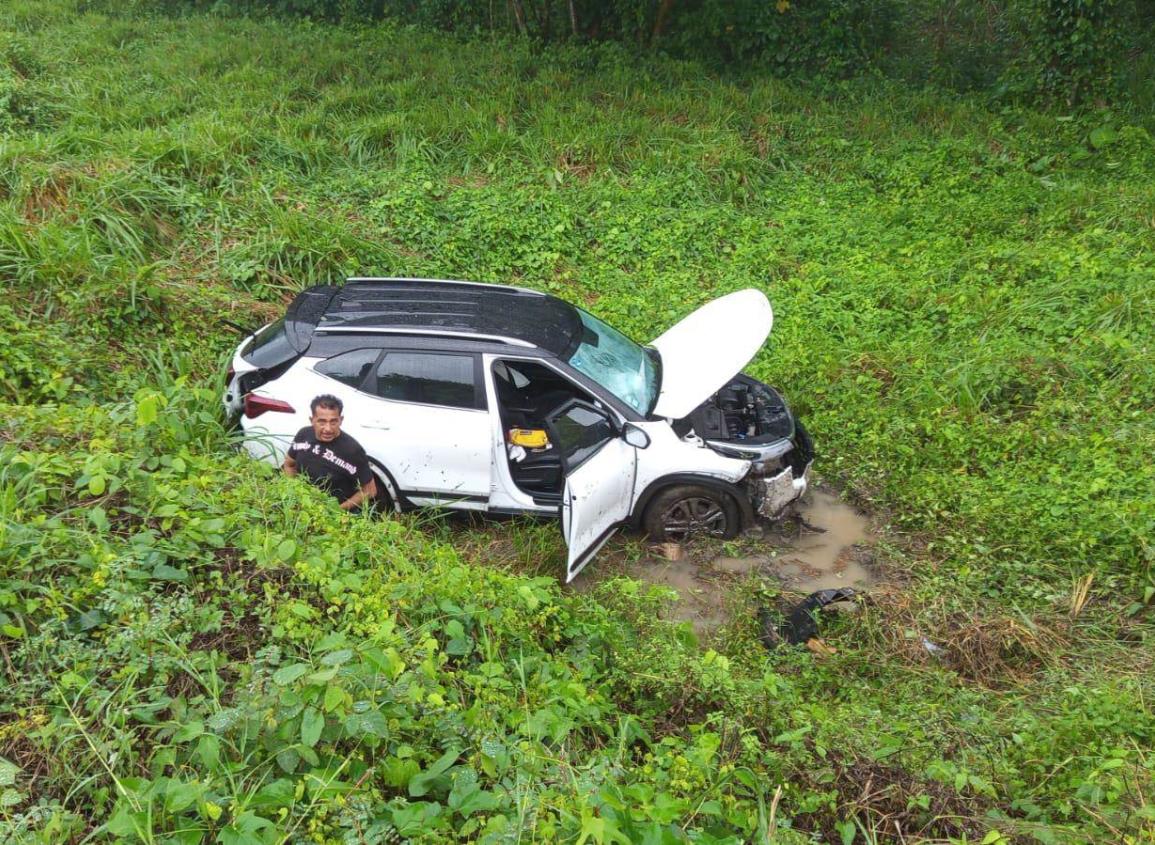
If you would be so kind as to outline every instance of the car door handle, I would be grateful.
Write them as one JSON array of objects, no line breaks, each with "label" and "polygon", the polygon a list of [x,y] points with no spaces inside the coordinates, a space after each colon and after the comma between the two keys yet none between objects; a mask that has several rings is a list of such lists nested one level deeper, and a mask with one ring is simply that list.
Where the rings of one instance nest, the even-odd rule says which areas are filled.
[{"label": "car door handle", "polygon": [[368,429],[381,430],[386,431],[390,430],[390,426],[378,424],[364,424],[363,427]]}]

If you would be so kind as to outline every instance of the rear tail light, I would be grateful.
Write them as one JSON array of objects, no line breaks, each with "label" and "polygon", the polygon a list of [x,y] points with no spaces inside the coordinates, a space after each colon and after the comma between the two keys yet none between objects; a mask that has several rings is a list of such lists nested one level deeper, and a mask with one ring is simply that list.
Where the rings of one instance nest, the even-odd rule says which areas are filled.
[{"label": "rear tail light", "polygon": [[235,368],[231,365],[227,368],[226,377],[226,385],[231,384],[236,374]]},{"label": "rear tail light", "polygon": [[266,412],[295,413],[294,408],[286,402],[254,394],[249,393],[245,395],[243,413],[249,419],[255,418]]}]

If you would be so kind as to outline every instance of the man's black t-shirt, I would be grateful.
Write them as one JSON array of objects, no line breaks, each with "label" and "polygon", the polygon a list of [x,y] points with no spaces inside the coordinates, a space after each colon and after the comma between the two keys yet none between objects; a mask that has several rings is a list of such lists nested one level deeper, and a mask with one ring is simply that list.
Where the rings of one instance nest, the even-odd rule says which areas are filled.
[{"label": "man's black t-shirt", "polygon": [[289,455],[296,463],[300,472],[317,486],[333,494],[339,502],[344,502],[355,494],[360,487],[368,483],[373,477],[365,451],[353,437],[343,432],[334,441],[324,442],[317,439],[312,425],[299,430],[290,446]]}]

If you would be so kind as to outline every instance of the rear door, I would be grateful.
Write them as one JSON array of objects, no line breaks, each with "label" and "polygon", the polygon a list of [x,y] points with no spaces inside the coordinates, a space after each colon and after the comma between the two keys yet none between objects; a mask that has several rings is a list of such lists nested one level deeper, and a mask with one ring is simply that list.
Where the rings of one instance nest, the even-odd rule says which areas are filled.
[{"label": "rear door", "polygon": [[490,422],[482,380],[480,357],[471,353],[429,351],[420,349],[386,349],[374,366],[359,395],[349,403],[345,416],[350,429],[359,428],[364,432],[363,444],[374,443],[372,451],[392,474],[402,494],[416,505],[442,505],[485,510],[489,500],[493,461]]},{"label": "rear door", "polygon": [[560,448],[566,477],[561,508],[562,533],[569,547],[565,583],[571,582],[630,514],[637,462],[636,449],[621,438],[617,426],[606,411],[587,402],[572,400],[547,416],[550,440]]}]

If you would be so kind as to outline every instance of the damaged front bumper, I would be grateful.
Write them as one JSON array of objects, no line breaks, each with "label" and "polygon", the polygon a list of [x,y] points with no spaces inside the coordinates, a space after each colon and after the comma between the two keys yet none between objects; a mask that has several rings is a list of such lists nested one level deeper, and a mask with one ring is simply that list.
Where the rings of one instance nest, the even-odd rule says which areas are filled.
[{"label": "damaged front bumper", "polygon": [[754,463],[749,479],[751,499],[757,513],[769,519],[779,518],[790,504],[798,500],[808,490],[810,470],[815,456],[813,443],[804,426],[796,421],[794,438],[788,442],[790,447],[770,459]]},{"label": "damaged front bumper", "polygon": [[807,464],[800,477],[795,477],[793,468],[789,466],[772,476],[755,479],[758,488],[757,512],[764,517],[773,519],[781,515],[788,505],[800,498],[808,488],[810,465]]}]

